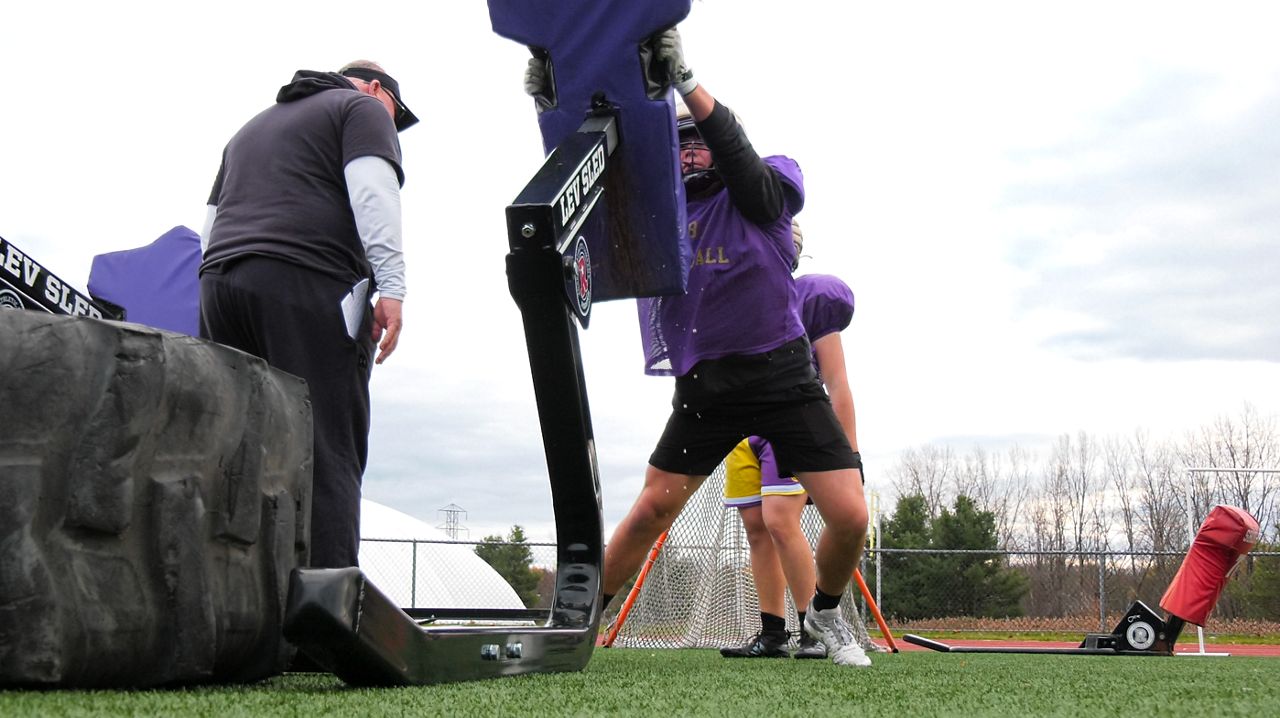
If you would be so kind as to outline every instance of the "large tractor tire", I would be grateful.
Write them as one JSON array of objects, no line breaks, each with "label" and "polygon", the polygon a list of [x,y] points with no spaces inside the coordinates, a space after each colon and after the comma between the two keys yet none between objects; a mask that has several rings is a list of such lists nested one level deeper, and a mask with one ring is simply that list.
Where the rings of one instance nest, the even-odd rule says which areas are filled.
[{"label": "large tractor tire", "polygon": [[133,324],[5,309],[0,312],[0,640],[0,685],[82,687],[140,687],[190,683],[255,681],[284,671],[292,651],[280,636],[290,572],[307,561],[312,464],[311,412],[305,382],[246,354],[203,340]]}]

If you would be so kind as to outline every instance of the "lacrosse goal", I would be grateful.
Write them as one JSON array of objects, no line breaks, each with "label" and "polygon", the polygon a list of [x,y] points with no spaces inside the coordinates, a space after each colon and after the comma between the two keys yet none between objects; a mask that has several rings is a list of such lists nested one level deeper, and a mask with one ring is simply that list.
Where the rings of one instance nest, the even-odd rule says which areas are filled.
[{"label": "lacrosse goal", "polygon": [[[626,607],[609,629],[607,646],[645,648],[713,648],[742,645],[760,629],[759,608],[750,565],[749,547],[738,510],[722,505],[725,469],[723,464],[714,471],[690,499],[651,558],[652,562],[637,580]],[[841,602],[842,610],[860,644],[867,650],[883,650],[869,638],[860,609],[865,609],[865,600],[851,580]],[[801,524],[812,549],[824,525],[814,505],[804,508]],[[794,649],[800,628],[795,603],[788,590],[786,618]]]}]

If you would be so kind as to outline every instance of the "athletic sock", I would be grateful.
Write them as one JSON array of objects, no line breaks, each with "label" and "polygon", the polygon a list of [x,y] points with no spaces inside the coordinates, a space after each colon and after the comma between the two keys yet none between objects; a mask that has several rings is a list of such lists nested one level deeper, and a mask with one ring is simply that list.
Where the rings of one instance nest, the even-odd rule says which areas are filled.
[{"label": "athletic sock", "polygon": [[760,612],[762,629],[765,632],[777,633],[786,631],[786,625],[785,618],[770,613]]},{"label": "athletic sock", "polygon": [[602,598],[601,609],[602,611],[608,607],[615,594],[602,594]]},{"label": "athletic sock", "polygon": [[827,610],[839,606],[841,595],[831,595],[824,592],[820,589],[816,589],[813,601],[813,606],[815,610]]},{"label": "athletic sock", "polygon": [[803,633],[803,627],[805,623],[806,611],[802,610],[798,612],[798,623],[801,628]]}]

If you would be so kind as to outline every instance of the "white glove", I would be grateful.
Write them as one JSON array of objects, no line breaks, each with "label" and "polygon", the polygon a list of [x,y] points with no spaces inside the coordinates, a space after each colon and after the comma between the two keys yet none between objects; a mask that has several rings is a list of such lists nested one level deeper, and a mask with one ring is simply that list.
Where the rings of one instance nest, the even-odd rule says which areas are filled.
[{"label": "white glove", "polygon": [[681,96],[687,96],[699,85],[693,78],[693,72],[687,65],[683,54],[681,38],[677,29],[673,27],[659,34],[654,42],[655,58],[666,66],[669,72],[669,80]]},{"label": "white glove", "polygon": [[534,99],[538,114],[554,107],[553,88],[553,82],[551,78],[548,58],[543,54],[536,53],[529,60],[524,75],[524,91]]}]

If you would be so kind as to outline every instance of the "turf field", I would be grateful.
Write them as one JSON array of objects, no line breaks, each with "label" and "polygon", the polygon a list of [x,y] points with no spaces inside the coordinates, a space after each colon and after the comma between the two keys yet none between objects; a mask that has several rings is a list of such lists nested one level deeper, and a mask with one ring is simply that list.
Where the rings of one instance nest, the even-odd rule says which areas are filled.
[{"label": "turf field", "polygon": [[819,661],[785,659],[725,660],[712,650],[598,649],[585,672],[535,675],[437,686],[385,689],[353,689],[334,677],[320,674],[289,674],[258,685],[157,691],[0,691],[0,715],[5,716],[346,716],[733,716],[743,718],[762,716],[937,715],[992,716],[1062,715],[1151,716],[1274,716],[1280,701],[1280,659],[1267,657],[1188,658],[946,654],[916,651],[874,656],[870,669],[850,669]]}]

